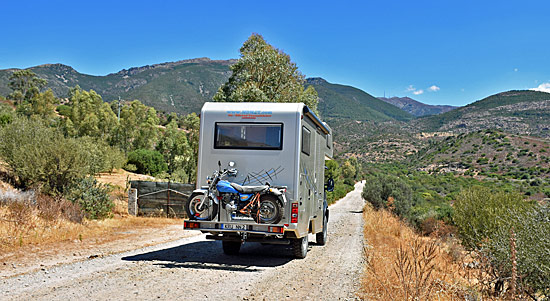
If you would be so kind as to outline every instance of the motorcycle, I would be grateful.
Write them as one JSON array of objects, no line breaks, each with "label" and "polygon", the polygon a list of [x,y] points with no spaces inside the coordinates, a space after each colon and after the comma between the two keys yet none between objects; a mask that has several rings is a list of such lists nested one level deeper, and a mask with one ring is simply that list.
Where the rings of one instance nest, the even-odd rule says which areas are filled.
[{"label": "motorcycle", "polygon": [[[190,219],[199,220],[212,220],[218,213],[219,205],[226,209],[229,220],[242,219],[253,219],[256,223],[271,224],[276,224],[281,220],[284,212],[283,207],[286,202],[285,194],[286,190],[286,186],[277,186],[268,184],[257,186],[244,186],[222,179],[227,176],[234,177],[239,173],[235,168],[221,170],[221,162],[218,162],[219,170],[215,171],[212,176],[207,178],[208,188],[201,191],[194,191],[185,204],[186,212]],[[230,162],[228,166],[233,167],[234,163]]]}]

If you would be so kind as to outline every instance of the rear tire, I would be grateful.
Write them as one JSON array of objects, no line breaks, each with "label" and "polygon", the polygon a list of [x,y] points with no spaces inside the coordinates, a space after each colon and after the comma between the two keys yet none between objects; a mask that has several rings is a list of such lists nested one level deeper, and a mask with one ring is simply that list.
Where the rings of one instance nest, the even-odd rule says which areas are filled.
[{"label": "rear tire", "polygon": [[294,257],[299,259],[303,259],[305,258],[307,254],[309,241],[308,240],[308,236],[307,233],[304,237],[296,239],[292,239],[291,241],[291,245],[292,251]]},{"label": "rear tire", "polygon": [[316,236],[316,242],[317,244],[322,246],[326,245],[328,238],[328,221],[326,215],[325,215],[323,219],[323,228],[322,232],[317,233]]},{"label": "rear tire", "polygon": [[[281,205],[277,197],[273,195],[262,195],[260,198],[260,207],[257,211],[252,209],[251,215],[257,223],[266,224],[275,224],[279,223],[282,218],[283,214],[283,210]],[[259,211],[259,217],[258,213]]]},{"label": "rear tire", "polygon": [[239,252],[242,244],[242,242],[238,241],[222,241],[222,246],[223,250],[226,255],[238,255]]},{"label": "rear tire", "polygon": [[[185,210],[189,219],[194,220],[212,220],[217,215],[218,209],[218,205],[212,200],[205,200],[205,203],[201,206],[200,202],[201,202],[203,198],[207,197],[205,193],[197,192],[193,192],[184,204]],[[209,201],[212,204],[208,204]]]}]

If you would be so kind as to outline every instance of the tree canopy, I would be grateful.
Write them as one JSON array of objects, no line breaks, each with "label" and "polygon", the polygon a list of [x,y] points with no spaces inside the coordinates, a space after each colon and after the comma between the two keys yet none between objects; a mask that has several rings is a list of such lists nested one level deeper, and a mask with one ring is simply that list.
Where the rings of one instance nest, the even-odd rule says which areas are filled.
[{"label": "tree canopy", "polygon": [[289,55],[267,43],[260,34],[252,34],[240,49],[241,57],[235,64],[231,66],[232,74],[226,83],[222,85],[213,99],[220,102],[303,102],[311,109],[317,112],[318,97],[316,90],[311,86],[304,88],[305,77],[298,69],[297,65],[291,60]]},{"label": "tree canopy", "polygon": [[29,101],[39,94],[41,89],[47,84],[47,81],[36,76],[36,74],[30,70],[16,70],[9,78],[9,87],[14,91],[7,97],[17,101],[19,105],[24,101]]}]

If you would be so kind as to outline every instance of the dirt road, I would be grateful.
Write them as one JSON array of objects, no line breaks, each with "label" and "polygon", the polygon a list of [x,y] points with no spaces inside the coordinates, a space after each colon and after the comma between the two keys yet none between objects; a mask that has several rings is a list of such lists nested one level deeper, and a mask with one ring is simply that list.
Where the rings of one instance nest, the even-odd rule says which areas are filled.
[{"label": "dirt road", "polygon": [[142,300],[161,299],[202,300],[206,299],[223,300],[275,300],[288,299],[345,300],[354,299],[363,267],[362,252],[363,247],[361,210],[363,205],[360,195],[363,184],[356,184],[355,189],[336,204],[330,207],[329,238],[327,245],[322,247],[312,243],[314,236],[310,236],[310,247],[307,257],[302,260],[293,259],[288,246],[265,246],[254,243],[244,244],[238,257],[223,255],[220,242],[205,240],[204,235],[197,235],[172,242],[105,257],[97,258],[0,280],[0,294],[2,300],[104,300],[113,299],[122,300],[135,299]]}]

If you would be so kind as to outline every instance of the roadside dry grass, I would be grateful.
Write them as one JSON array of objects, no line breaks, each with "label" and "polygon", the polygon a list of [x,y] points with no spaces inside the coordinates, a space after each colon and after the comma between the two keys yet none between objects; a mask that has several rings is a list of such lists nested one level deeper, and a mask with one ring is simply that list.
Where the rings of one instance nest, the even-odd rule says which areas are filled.
[{"label": "roadside dry grass", "polygon": [[127,214],[127,183],[131,180],[155,180],[151,177],[127,172],[123,170],[117,170],[111,173],[98,174],[98,181],[112,187],[111,197],[115,203],[114,217],[100,221],[84,219],[81,212],[68,201],[58,200],[28,192],[23,192],[13,188],[9,184],[0,181],[0,253],[13,251],[28,245],[41,245],[74,240],[94,239],[103,242],[111,241],[117,239],[116,233],[134,230],[138,228],[156,228],[176,224],[182,224],[181,220],[175,219],[134,217]]},{"label": "roadside dry grass", "polygon": [[364,299],[391,300],[447,300],[475,298],[476,294],[469,289],[470,285],[464,274],[459,245],[450,240],[446,243],[439,239],[419,236],[409,227],[389,212],[384,210],[376,211],[367,203],[364,209],[365,226],[364,230],[366,267],[362,281],[360,297]]},{"label": "roadside dry grass", "polygon": [[10,252],[29,245],[45,245],[59,242],[76,240],[81,241],[93,239],[96,243],[103,243],[115,240],[119,238],[121,233],[131,231],[138,229],[163,227],[169,225],[182,224],[182,220],[176,219],[136,217],[130,216],[121,217],[115,216],[114,218],[102,220],[83,220],[81,223],[72,221],[62,217],[54,218],[45,218],[42,213],[34,207],[20,204],[14,205],[0,205],[0,254],[6,252]]}]

